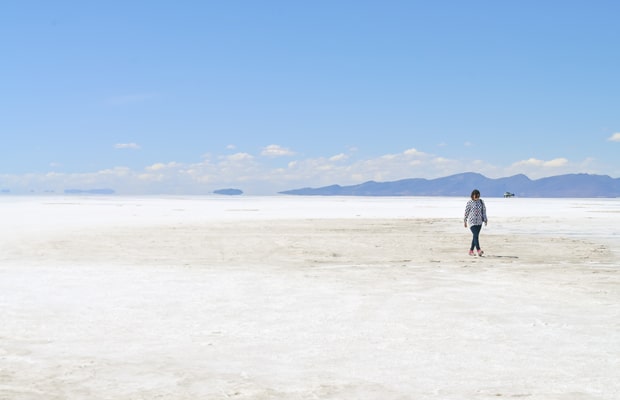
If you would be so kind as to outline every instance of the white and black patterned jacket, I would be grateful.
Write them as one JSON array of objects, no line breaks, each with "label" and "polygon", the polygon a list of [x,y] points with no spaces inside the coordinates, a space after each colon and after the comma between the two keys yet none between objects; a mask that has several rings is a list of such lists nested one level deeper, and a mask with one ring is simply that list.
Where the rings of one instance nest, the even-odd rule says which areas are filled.
[{"label": "white and black patterned jacket", "polygon": [[482,199],[476,200],[470,200],[466,205],[464,218],[464,222],[468,223],[469,226],[478,225],[482,225],[483,221],[485,223],[487,222],[486,207]]}]

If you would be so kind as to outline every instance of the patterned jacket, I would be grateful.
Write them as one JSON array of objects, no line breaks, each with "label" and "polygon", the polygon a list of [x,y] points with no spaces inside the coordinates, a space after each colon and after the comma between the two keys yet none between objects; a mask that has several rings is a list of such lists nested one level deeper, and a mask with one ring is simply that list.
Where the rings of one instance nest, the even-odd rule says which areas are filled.
[{"label": "patterned jacket", "polygon": [[480,225],[487,222],[486,207],[482,199],[476,200],[470,200],[466,205],[464,218],[464,222],[468,223],[469,226]]}]

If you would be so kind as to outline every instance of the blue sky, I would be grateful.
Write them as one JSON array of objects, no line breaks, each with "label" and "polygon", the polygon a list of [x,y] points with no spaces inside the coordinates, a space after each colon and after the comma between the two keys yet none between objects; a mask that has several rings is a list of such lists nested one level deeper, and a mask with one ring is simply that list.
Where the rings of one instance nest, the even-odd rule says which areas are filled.
[{"label": "blue sky", "polygon": [[0,150],[0,187],[16,193],[109,187],[126,194],[200,194],[227,187],[241,188],[248,194],[271,194],[284,189],[420,177],[429,179],[472,170],[493,178],[523,173],[533,179],[567,173],[594,173],[620,177],[620,23],[620,2],[612,1],[275,1],[13,1],[0,3]]}]

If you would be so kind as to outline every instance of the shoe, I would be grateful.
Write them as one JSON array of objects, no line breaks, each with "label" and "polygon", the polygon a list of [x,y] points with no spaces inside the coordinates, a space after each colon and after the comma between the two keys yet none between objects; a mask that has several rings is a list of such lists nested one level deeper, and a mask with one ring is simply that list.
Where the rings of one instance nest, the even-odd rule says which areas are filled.
[{"label": "shoe", "polygon": [[479,250],[478,251],[478,256],[483,256],[484,252],[485,251]]},{"label": "shoe", "polygon": [[474,256],[475,255],[473,250],[470,250],[469,253],[470,256]]}]

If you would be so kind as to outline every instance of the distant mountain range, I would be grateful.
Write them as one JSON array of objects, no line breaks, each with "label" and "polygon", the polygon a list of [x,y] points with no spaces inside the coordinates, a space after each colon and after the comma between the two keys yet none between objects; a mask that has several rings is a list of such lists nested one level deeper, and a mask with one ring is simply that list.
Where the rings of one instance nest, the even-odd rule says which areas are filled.
[{"label": "distant mountain range", "polygon": [[361,184],[348,186],[333,185],[317,188],[304,188],[284,191],[280,194],[297,195],[348,196],[468,196],[474,188],[479,189],[484,197],[502,197],[506,193],[511,193],[518,197],[544,197],[548,198],[563,197],[580,197],[584,198],[601,197],[620,197],[620,178],[614,178],[604,175],[578,174],[571,174],[555,176],[533,180],[522,174],[504,178],[492,179],[477,173],[462,173],[441,178],[433,179],[414,178],[388,182],[381,182],[369,181]]}]

